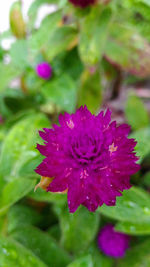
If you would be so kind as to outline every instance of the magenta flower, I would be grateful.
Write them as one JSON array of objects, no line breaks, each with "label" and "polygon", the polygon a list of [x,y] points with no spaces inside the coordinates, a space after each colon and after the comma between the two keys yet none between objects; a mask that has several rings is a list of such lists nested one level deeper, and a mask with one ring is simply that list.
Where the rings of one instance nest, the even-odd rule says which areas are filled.
[{"label": "magenta flower", "polygon": [[83,8],[87,7],[87,6],[95,4],[96,0],[69,0],[69,3],[70,1],[73,5]]},{"label": "magenta flower", "polygon": [[52,74],[52,68],[49,63],[45,62],[41,62],[43,63],[39,63],[36,67],[36,72],[39,77],[45,80],[47,80],[51,78]]},{"label": "magenta flower", "polygon": [[47,187],[47,191],[58,192],[68,191],[68,203],[70,212],[75,212],[79,205],[81,204],[87,207],[90,211],[94,211],[104,203],[110,206],[115,205],[116,200],[116,196],[121,196],[121,191],[130,188],[130,176],[139,170],[139,165],[136,164],[137,158],[134,152],[134,148],[136,144],[135,139],[127,139],[130,129],[129,125],[124,124],[117,127],[115,121],[111,122],[111,113],[108,109],[104,115],[103,111],[96,116],[91,114],[85,106],[77,110],[76,113],[71,115],[66,113],[59,116],[59,120],[60,126],[54,124],[52,129],[45,128],[44,131],[40,131],[41,138],[45,140],[44,145],[37,145],[37,148],[45,157],[42,163],[37,167],[36,172],[44,177],[54,177]]},{"label": "magenta flower", "polygon": [[130,238],[128,235],[118,232],[115,231],[113,225],[108,224],[102,228],[98,236],[98,245],[101,250],[108,256],[116,258],[120,258],[124,256],[126,251],[129,247],[129,244]]}]

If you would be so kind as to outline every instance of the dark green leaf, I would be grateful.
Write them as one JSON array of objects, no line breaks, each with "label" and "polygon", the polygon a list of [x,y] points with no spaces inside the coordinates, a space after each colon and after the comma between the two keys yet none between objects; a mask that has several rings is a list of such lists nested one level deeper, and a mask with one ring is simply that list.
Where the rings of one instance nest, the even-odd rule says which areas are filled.
[{"label": "dark green leaf", "polygon": [[21,205],[17,204],[19,205],[15,205],[9,209],[8,214],[8,231],[9,233],[18,228],[24,225],[35,224],[39,223],[41,220],[41,215],[34,209],[29,206]]},{"label": "dark green leaf", "polygon": [[125,267],[129,266],[136,267],[149,267],[150,265],[150,253],[149,255],[150,240],[147,240],[142,243],[132,248],[127,252],[126,257],[119,261],[119,267]]},{"label": "dark green leaf", "polygon": [[113,259],[105,256],[106,255],[103,255],[98,247],[97,242],[97,240],[95,240],[93,244],[89,247],[88,252],[92,257],[93,263],[93,267],[112,267],[113,265]]},{"label": "dark green leaf", "polygon": [[150,186],[150,172],[147,172],[142,178],[142,182],[141,180],[142,185],[144,185],[148,187],[149,190]]}]

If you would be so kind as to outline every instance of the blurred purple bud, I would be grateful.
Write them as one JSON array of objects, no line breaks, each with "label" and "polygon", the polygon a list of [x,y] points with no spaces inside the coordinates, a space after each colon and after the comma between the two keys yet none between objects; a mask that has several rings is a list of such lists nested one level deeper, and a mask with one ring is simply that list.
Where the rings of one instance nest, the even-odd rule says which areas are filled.
[{"label": "blurred purple bud", "polygon": [[39,63],[36,67],[36,72],[39,77],[45,80],[47,80],[51,78],[52,74],[52,68],[50,64],[46,62],[43,62]]},{"label": "blurred purple bud", "polygon": [[101,250],[108,256],[116,258],[119,258],[124,257],[125,253],[129,246],[130,237],[128,235],[118,232],[114,230],[114,226],[110,224],[108,224],[103,227],[99,233],[98,238],[98,245]]}]

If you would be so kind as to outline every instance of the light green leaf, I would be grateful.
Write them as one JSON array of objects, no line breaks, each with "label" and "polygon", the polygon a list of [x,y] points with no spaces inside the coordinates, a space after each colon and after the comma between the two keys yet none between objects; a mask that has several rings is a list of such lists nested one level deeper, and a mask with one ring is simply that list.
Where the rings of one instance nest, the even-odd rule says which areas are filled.
[{"label": "light green leaf", "polygon": [[149,117],[145,107],[142,101],[136,96],[132,94],[130,96],[129,94],[127,101],[125,109],[125,114],[129,123],[132,127],[133,130],[137,130],[141,128],[145,127],[149,125]]},{"label": "light green leaf", "polygon": [[81,84],[79,92],[79,100],[78,102],[79,106],[84,105],[86,105],[91,112],[94,113],[98,111],[100,107],[102,99],[102,90],[101,85],[100,74],[97,70],[95,73],[90,73],[90,71],[89,70],[85,70],[82,75],[81,78]]},{"label": "light green leaf", "polygon": [[150,53],[149,44],[147,40],[140,35],[139,34],[135,27],[133,27],[130,25],[123,23],[121,25],[120,21],[117,23],[112,23],[110,33],[110,37],[106,43],[105,48],[105,54],[107,59],[110,63],[118,66],[119,68],[131,73],[139,77],[146,77],[150,75],[150,59],[149,61]]},{"label": "light green leaf", "polygon": [[75,109],[77,97],[76,83],[75,82],[72,78],[65,74],[59,77],[58,77],[51,81],[46,83],[42,88],[41,91],[47,102],[52,102],[57,105],[63,110],[70,112],[70,113],[74,111]]},{"label": "light green leaf", "polygon": [[120,221],[125,221],[135,223],[140,222],[138,223],[146,222],[150,222],[150,196],[143,190],[139,188],[133,187],[129,190],[127,190],[123,192],[123,196],[122,197],[118,197],[116,202],[116,206],[112,206],[112,207],[104,205],[103,206],[99,208],[100,213],[108,217],[119,220]]},{"label": "light green leaf", "polygon": [[61,209],[59,209],[58,215],[59,217],[61,230],[62,232],[62,238],[61,242],[62,244],[68,251],[73,252],[78,254],[83,252],[89,245],[95,237],[96,234],[98,229],[99,223],[99,215],[97,212],[93,213],[90,213],[86,208],[82,206],[73,214],[70,213],[65,210]]},{"label": "light green leaf", "polygon": [[[38,130],[39,130],[44,127],[49,125],[50,124],[48,120],[44,115],[40,114],[34,114],[20,121],[13,126],[6,137],[2,147],[2,152],[0,158],[0,172],[5,180],[11,180],[16,177],[17,177],[21,168],[25,163],[34,158],[38,156],[38,151],[35,149],[36,143],[38,139]],[[34,170],[31,170],[31,173],[34,174]],[[26,173],[24,173],[25,177]]]},{"label": "light green leaf", "polygon": [[34,188],[35,184],[35,180],[20,177],[14,179],[10,182],[5,185],[2,190],[2,192],[0,195],[0,214],[3,214],[9,207],[22,198],[26,195]]},{"label": "light green leaf", "polygon": [[32,226],[26,226],[16,229],[12,234],[13,238],[24,245],[25,247],[29,249],[38,257],[43,261],[49,266],[60,267],[66,267],[66,266],[70,261],[70,257],[63,249],[59,247],[53,238],[52,238],[47,234],[36,228]]},{"label": "light green leaf", "polygon": [[28,11],[29,23],[30,28],[33,28],[35,23],[35,19],[36,21],[38,11],[41,5],[43,5],[47,3],[53,2],[54,4],[54,1],[50,0],[34,0],[30,6]]},{"label": "light green leaf", "polygon": [[59,23],[61,19],[61,11],[58,11],[54,12],[49,15],[43,20],[41,25],[39,29],[32,34],[29,38],[29,45],[33,52],[34,50],[35,54],[38,54],[40,49],[42,49],[45,44],[47,44],[48,41],[50,37],[55,30],[59,25]]},{"label": "light green leaf", "polygon": [[86,255],[88,256],[85,256],[75,260],[75,261],[68,265],[67,267],[94,267],[91,255]]},{"label": "light green leaf", "polygon": [[57,193],[47,192],[40,188],[38,188],[35,192],[31,192],[29,195],[29,197],[37,201],[42,202],[54,203],[58,204],[62,204],[66,202],[67,198],[67,194],[61,194]]},{"label": "light green leaf", "polygon": [[25,40],[19,40],[12,44],[10,51],[10,55],[12,60],[13,65],[20,70],[24,71],[29,65],[29,61],[28,57],[29,55],[29,51],[28,51],[29,49],[27,43],[27,41]]},{"label": "light green leaf", "polygon": [[125,222],[119,222],[115,227],[116,230],[127,234],[134,235],[149,235],[150,233],[150,224],[148,221],[147,223],[145,222],[140,223],[139,221],[139,223]]},{"label": "light green leaf", "polygon": [[150,141],[149,143],[150,137],[150,127],[146,127],[148,128],[144,128],[134,132],[130,135],[130,138],[134,138],[137,142],[137,144],[135,148],[136,152],[137,152],[137,156],[141,157],[140,158],[139,162],[143,162],[142,161],[150,152]]},{"label": "light green leaf", "polygon": [[10,84],[11,80],[17,77],[21,74],[21,71],[16,68],[11,64],[5,65],[7,64],[0,63],[0,91],[2,91]]},{"label": "light green leaf", "polygon": [[105,44],[109,30],[109,26],[111,19],[112,13],[110,8],[106,8],[104,9],[103,10],[101,6],[94,6],[96,7],[92,7],[90,13],[84,18],[82,18],[80,28],[81,26],[80,33],[79,50],[80,56],[82,60],[85,64],[92,65],[98,63],[98,62],[103,54],[105,46]]},{"label": "light green leaf", "polygon": [[45,50],[45,55],[47,59],[51,61],[52,59],[60,53],[69,49],[72,48],[72,43],[73,45],[75,41],[76,42],[77,37],[77,33],[76,29],[70,26],[64,26],[57,28],[49,38],[47,45],[46,44],[44,48]]},{"label": "light green leaf", "polygon": [[9,238],[1,237],[0,238],[0,267],[42,267],[49,267],[46,265],[37,257],[29,250],[24,247],[14,240]]}]

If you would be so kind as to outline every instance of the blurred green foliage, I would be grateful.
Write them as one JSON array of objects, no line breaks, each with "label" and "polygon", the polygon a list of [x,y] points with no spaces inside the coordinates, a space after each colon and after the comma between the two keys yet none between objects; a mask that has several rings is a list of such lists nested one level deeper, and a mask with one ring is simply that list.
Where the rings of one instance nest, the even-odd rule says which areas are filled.
[{"label": "blurred green foliage", "polygon": [[[10,12],[10,30],[0,34],[0,119],[0,157],[0,267],[66,267],[139,267],[150,266],[150,256],[149,252],[150,240],[150,197],[149,193],[150,183],[150,121],[149,117],[150,105],[150,0],[125,0],[97,1],[96,5],[83,9],[77,8],[70,4],[68,0],[34,0],[28,11],[28,18],[25,22],[22,12],[21,0],[12,5]],[[132,180],[134,187],[123,193],[123,196],[117,199],[117,204],[113,207],[103,206],[94,213],[90,213],[86,208],[81,207],[73,214],[69,214],[67,206],[67,198],[65,194],[59,194],[47,193],[40,188],[34,193],[34,188],[40,178],[34,171],[35,167],[41,162],[42,157],[35,148],[38,141],[39,143],[38,130],[58,122],[58,114],[65,111],[71,113],[75,111],[77,107],[85,104],[95,114],[102,108],[111,107],[115,120],[128,122],[131,126],[131,136],[138,141],[136,149],[141,165],[141,170]],[[116,261],[106,256],[98,249],[96,239],[98,232],[102,225],[110,221],[114,222],[116,230],[131,235],[132,241],[131,248],[123,259]],[[52,67],[53,71],[52,78],[46,81],[38,77],[35,70],[36,64],[46,60]],[[37,29],[36,24],[37,17],[39,10],[44,4],[55,5],[56,9],[53,13],[46,15]],[[14,42],[7,51],[3,46],[3,40],[14,37]]]}]

